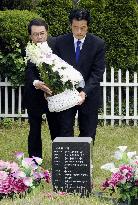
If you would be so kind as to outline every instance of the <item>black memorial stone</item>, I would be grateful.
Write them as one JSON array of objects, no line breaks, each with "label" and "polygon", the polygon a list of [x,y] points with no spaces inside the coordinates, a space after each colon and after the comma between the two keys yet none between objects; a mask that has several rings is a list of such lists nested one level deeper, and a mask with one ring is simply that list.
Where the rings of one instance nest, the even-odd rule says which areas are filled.
[{"label": "black memorial stone", "polygon": [[91,154],[91,150],[90,146],[92,138],[88,137],[58,137],[53,141],[52,146],[52,178],[53,190],[56,191],[61,191],[71,193],[81,193],[81,195],[87,195],[91,193],[92,185],[92,179]]}]

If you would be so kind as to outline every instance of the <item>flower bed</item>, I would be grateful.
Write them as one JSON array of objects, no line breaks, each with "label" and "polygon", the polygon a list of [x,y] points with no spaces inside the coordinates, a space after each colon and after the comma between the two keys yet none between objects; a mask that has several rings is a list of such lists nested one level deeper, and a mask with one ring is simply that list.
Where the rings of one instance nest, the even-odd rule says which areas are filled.
[{"label": "flower bed", "polygon": [[0,199],[4,198],[5,197],[12,197],[16,194],[21,195],[29,192],[41,183],[42,180],[48,183],[50,182],[51,178],[50,174],[48,170],[44,170],[40,165],[42,164],[42,159],[37,157],[29,158],[25,158],[23,153],[21,152],[17,152],[16,155],[17,162],[9,162],[1,160],[0,161]]},{"label": "flower bed", "polygon": [[119,197],[119,202],[122,202],[130,204],[134,203],[137,200],[138,196],[138,156],[136,156],[136,151],[132,152],[126,152],[127,146],[119,146],[117,151],[115,152],[114,157],[116,160],[114,164],[114,162],[108,163],[102,166],[101,168],[109,171],[113,173],[112,174],[111,177],[105,180],[102,185],[103,190],[109,190],[110,194],[113,195],[113,193],[117,193]]}]

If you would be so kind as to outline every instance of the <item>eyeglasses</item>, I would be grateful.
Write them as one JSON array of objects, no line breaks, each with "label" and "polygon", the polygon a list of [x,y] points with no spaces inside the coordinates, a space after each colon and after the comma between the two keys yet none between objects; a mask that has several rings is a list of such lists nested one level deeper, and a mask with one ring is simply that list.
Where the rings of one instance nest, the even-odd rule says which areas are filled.
[{"label": "eyeglasses", "polygon": [[47,32],[42,32],[38,33],[34,32],[36,33],[32,33],[32,36],[36,37],[40,37],[38,36],[42,37],[47,34],[45,33]]}]

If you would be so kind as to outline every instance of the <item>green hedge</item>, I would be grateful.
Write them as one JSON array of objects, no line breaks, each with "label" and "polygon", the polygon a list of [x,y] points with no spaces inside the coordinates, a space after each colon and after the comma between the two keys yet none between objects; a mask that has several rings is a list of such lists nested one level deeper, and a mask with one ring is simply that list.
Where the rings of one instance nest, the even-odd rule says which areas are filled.
[{"label": "green hedge", "polygon": [[[80,0],[76,7],[82,7],[87,9],[90,11],[92,18],[92,22],[90,25],[90,32],[94,33],[104,39],[106,43],[106,66],[109,71],[112,66],[117,70],[121,68],[124,72],[127,69],[131,71],[137,71],[138,67],[138,58],[137,53],[138,37],[137,32],[138,34],[138,5],[135,0]],[[39,4],[35,12],[39,13],[38,14],[27,11],[22,11],[14,10],[0,11],[0,20],[1,24],[0,31],[0,75],[3,71],[7,77],[8,76],[10,81],[14,84],[23,82],[23,78],[24,64],[23,60],[20,56],[20,47],[24,46],[28,40],[27,27],[28,22],[33,18],[40,16],[46,20],[49,25],[49,29],[50,35],[55,36],[65,33],[69,32],[70,28],[68,20],[69,11],[74,7],[73,0],[42,0],[38,0]]]},{"label": "green hedge", "polygon": [[112,65],[116,70],[121,69],[124,71],[127,69],[131,71],[138,71],[138,57],[137,53],[138,39],[138,5],[135,0],[109,0],[108,4],[106,6],[105,4],[103,19],[103,23],[102,30],[103,36],[106,41],[107,47],[107,51],[106,55],[107,59],[107,66],[110,68]]},{"label": "green hedge", "polygon": [[27,11],[11,10],[8,10],[4,11],[0,11],[0,20],[1,24],[0,29],[0,74],[4,75],[4,77],[8,77],[11,82],[13,85],[22,84],[24,81],[24,75],[25,63],[23,58],[21,54],[21,49],[24,48],[28,40],[29,40],[27,31],[27,27],[30,20],[34,18],[41,17],[37,14],[32,12]]},{"label": "green hedge", "polygon": [[8,10],[6,9],[10,10],[9,9],[11,10],[16,9],[20,10],[24,10],[28,9],[26,10],[31,10],[35,9],[39,1],[42,1],[40,0],[0,0],[0,10]]},{"label": "green hedge", "polygon": [[45,19],[49,26],[49,31],[52,36],[55,36],[68,32],[69,30],[68,16],[70,11],[73,7],[73,5],[72,0],[42,0],[41,2],[40,0],[39,8],[38,6],[37,12]]},{"label": "green hedge", "polygon": [[[111,67],[114,67],[116,70],[121,69],[124,71],[128,69],[128,70],[133,71],[137,71],[138,67],[138,58],[137,53],[138,37],[137,32],[138,34],[138,5],[135,0],[80,0],[76,7],[82,7],[87,9],[90,11],[92,18],[92,22],[90,26],[90,32],[94,33],[94,34],[99,36],[105,40],[106,44],[106,66],[109,71]],[[37,10],[42,17],[46,19],[50,26],[50,31],[53,36],[68,32],[70,30],[69,28],[68,17],[69,11],[73,8],[73,4],[72,0],[42,0],[39,5],[39,9]]]}]

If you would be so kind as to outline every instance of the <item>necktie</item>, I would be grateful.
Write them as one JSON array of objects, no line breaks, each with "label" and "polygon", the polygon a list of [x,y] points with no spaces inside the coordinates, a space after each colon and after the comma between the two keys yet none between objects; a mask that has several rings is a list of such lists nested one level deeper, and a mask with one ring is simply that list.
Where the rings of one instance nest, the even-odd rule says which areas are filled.
[{"label": "necktie", "polygon": [[78,40],[77,42],[76,53],[76,63],[78,63],[80,52],[80,47],[81,41]]}]

